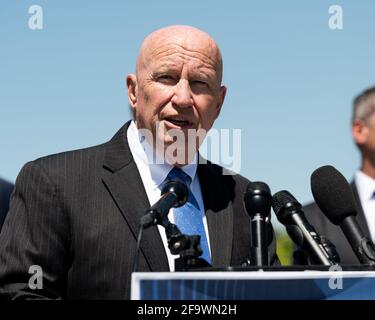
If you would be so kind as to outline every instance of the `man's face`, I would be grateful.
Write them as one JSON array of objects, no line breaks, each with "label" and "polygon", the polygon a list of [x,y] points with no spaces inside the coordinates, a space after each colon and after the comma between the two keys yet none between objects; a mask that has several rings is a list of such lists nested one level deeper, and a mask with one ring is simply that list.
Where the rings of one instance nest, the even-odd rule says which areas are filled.
[{"label": "man's face", "polygon": [[[221,67],[216,59],[215,50],[210,42],[200,39],[195,40],[194,37],[178,38],[171,40],[165,40],[154,46],[144,54],[143,60],[138,69],[136,80],[137,84],[135,108],[137,125],[139,129],[149,129],[158,143],[162,142],[166,147],[175,141],[168,131],[182,131],[187,139],[189,129],[202,129],[208,131],[212,126],[220,111],[225,96],[226,88],[220,86],[221,76]],[[185,151],[189,148],[185,139]],[[200,148],[198,144],[194,151]]]},{"label": "man's face", "polygon": [[375,160],[375,113],[371,114],[366,121],[359,121],[353,125],[353,134],[356,142],[362,151],[363,155],[369,159]]},{"label": "man's face", "polygon": [[366,129],[366,138],[365,147],[368,153],[372,154],[372,158],[375,158],[375,113],[373,113],[370,117],[367,122]]}]

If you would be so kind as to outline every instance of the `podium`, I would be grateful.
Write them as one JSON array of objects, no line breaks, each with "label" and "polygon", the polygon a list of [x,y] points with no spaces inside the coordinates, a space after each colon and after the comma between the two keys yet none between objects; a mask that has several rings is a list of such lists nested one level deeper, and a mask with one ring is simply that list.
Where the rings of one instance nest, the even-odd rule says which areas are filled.
[{"label": "podium", "polygon": [[138,300],[360,300],[375,300],[375,272],[372,267],[365,271],[352,270],[348,271],[326,271],[314,270],[296,271],[290,268],[285,270],[279,268],[275,271],[264,270],[252,271],[228,271],[188,272],[132,273],[131,299]]}]

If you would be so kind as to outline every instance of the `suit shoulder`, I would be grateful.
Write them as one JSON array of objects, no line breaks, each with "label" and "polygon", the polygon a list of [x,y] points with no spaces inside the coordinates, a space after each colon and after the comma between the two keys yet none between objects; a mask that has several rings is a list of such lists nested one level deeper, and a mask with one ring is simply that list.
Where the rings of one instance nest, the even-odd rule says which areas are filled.
[{"label": "suit shoulder", "polygon": [[58,153],[45,156],[32,161],[33,163],[41,165],[41,166],[53,168],[70,165],[76,166],[78,165],[82,167],[82,169],[89,164],[93,165],[93,163],[99,164],[100,161],[104,159],[106,149],[110,147],[113,142],[121,139],[125,139],[126,131],[128,127],[130,122],[125,123],[111,139],[104,143],[89,147],[68,151]]},{"label": "suit shoulder", "polygon": [[1,192],[8,192],[8,191],[13,189],[14,185],[11,183],[5,180],[0,178],[0,188]]},{"label": "suit shoulder", "polygon": [[34,163],[42,166],[43,167],[60,166],[67,163],[87,161],[88,159],[92,159],[93,157],[98,156],[104,154],[104,148],[105,144],[106,143],[90,147],[62,152],[45,156],[38,158],[28,163]]},{"label": "suit shoulder", "polygon": [[236,182],[238,184],[239,188],[245,190],[250,182],[250,180],[243,176],[237,173],[233,173],[233,178]]},{"label": "suit shoulder", "polygon": [[87,176],[95,174],[98,168],[102,166],[104,155],[105,144],[101,144],[96,146],[53,154],[41,157],[27,163],[23,167],[17,179],[23,176],[26,177],[41,174],[48,177],[47,179],[70,179],[76,176]]}]

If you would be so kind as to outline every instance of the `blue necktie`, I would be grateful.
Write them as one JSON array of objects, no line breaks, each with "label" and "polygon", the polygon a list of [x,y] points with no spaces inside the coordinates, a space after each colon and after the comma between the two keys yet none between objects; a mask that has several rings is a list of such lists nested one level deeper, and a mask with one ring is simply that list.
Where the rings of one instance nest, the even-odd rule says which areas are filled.
[{"label": "blue necktie", "polygon": [[201,248],[203,252],[201,257],[211,264],[211,260],[206,233],[204,227],[202,213],[196,200],[190,188],[191,178],[182,170],[178,168],[173,168],[169,173],[165,181],[172,180],[177,180],[181,181],[187,185],[189,191],[189,195],[188,200],[184,205],[178,208],[174,208],[174,219],[175,223],[183,234],[192,235],[200,235],[201,237],[200,242]]}]

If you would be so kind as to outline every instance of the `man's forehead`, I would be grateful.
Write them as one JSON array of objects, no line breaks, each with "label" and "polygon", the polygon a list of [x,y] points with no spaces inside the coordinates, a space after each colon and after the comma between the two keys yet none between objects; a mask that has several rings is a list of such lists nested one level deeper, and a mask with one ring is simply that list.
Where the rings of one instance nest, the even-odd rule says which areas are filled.
[{"label": "man's forehead", "polygon": [[179,61],[169,60],[171,61],[153,61],[149,64],[148,68],[148,72],[152,74],[173,73],[177,74],[181,74],[184,67],[190,76],[199,76],[205,78],[216,78],[217,74],[216,66],[211,65],[202,63],[195,63],[190,60],[190,61],[183,60]]},{"label": "man's forehead", "polygon": [[192,42],[194,41],[184,43],[172,41],[168,39],[168,40],[163,43],[153,46],[151,52],[150,50],[150,55],[154,58],[161,57],[159,58],[170,56],[174,54],[180,55],[182,57],[190,57],[193,59],[199,59],[204,61],[208,60],[213,64],[217,63],[217,52],[210,44],[204,45],[197,43]]},{"label": "man's forehead", "polygon": [[187,26],[171,26],[169,27],[163,28],[155,31],[145,38],[143,45],[148,46],[154,44],[160,45],[161,43],[170,42],[174,42],[194,46],[204,46],[211,45],[215,47],[217,46],[215,42],[212,37],[205,32],[193,27]]},{"label": "man's forehead", "polygon": [[220,51],[215,41],[206,33],[193,27],[187,26],[172,26],[158,30],[149,35],[143,42],[138,59],[138,67],[144,66],[145,62],[155,59],[161,59],[171,57],[174,53],[177,60],[178,54],[181,54],[180,58],[188,58],[200,60],[205,64],[219,70],[221,73],[222,64]]},{"label": "man's forehead", "polygon": [[209,62],[212,64],[217,64],[219,59],[219,54],[217,49],[211,42],[204,40],[196,40],[195,38],[189,37],[184,38],[180,37],[174,38],[165,38],[158,41],[154,41],[148,45],[145,49],[143,53],[146,57],[153,58],[162,58],[170,56],[174,54],[175,56],[179,54],[183,57],[190,57],[193,59],[198,59]]},{"label": "man's forehead", "polygon": [[216,70],[218,62],[203,51],[195,50],[190,50],[177,45],[161,46],[155,49],[152,53],[149,60],[151,65],[160,67],[175,69],[181,68],[183,64],[184,65],[188,65],[194,68]]}]

